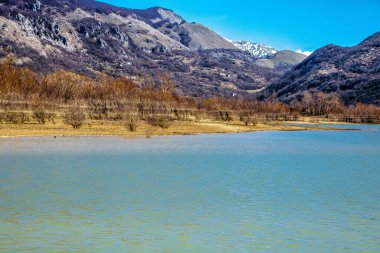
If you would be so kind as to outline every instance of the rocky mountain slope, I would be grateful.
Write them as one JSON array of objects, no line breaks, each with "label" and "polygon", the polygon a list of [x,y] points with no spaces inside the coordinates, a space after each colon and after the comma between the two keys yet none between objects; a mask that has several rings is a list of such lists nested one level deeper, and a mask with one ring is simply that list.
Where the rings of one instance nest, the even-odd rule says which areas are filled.
[{"label": "rocky mountain slope", "polygon": [[340,94],[346,104],[353,104],[358,102],[375,104],[380,105],[380,33],[376,33],[358,45],[353,47],[342,47],[334,45],[329,45],[314,52],[311,56],[288,72],[282,77],[267,88],[260,96],[267,97],[287,102],[293,99],[301,99],[303,91],[321,91],[327,93],[336,92]]},{"label": "rocky mountain slope", "polygon": [[[192,50],[221,49],[237,49],[234,45],[213,31],[200,24],[186,22],[183,18],[179,16],[170,10],[158,7],[154,7],[144,11],[140,11],[139,16],[143,18],[145,22],[164,34],[176,41],[179,42],[188,48]],[[149,15],[145,14],[149,12]]]},{"label": "rocky mountain slope", "polygon": [[16,58],[17,64],[30,67],[39,72],[46,72],[62,68],[89,75],[94,75],[101,72],[116,76],[125,75],[140,81],[142,75],[154,75],[160,72],[170,73],[175,80],[179,91],[192,96],[230,96],[238,94],[244,95],[249,91],[261,89],[280,77],[291,65],[283,66],[277,63],[269,66],[257,64],[257,58],[236,48],[233,44],[211,30],[199,24],[190,23],[175,13],[167,9],[156,7],[144,10],[120,8],[92,0],[1,0],[0,5],[0,58],[12,56]]}]

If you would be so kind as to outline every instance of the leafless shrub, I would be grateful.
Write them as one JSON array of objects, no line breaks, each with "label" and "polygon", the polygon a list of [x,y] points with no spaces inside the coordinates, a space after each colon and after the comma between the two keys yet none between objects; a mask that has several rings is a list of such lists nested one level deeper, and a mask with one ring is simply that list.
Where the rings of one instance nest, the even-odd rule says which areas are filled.
[{"label": "leafless shrub", "polygon": [[38,123],[43,124],[50,121],[51,122],[54,124],[55,124],[55,120],[57,116],[56,113],[50,112],[49,111],[49,110],[53,110],[55,109],[53,105],[52,104],[45,101],[40,101],[38,100],[32,103],[32,108],[33,116],[37,121]]},{"label": "leafless shrub", "polygon": [[56,124],[55,119],[57,118],[57,114],[52,112],[50,112],[46,114],[46,118],[48,122],[49,121],[55,125]]},{"label": "leafless shrub", "polygon": [[158,127],[165,129],[169,128],[171,125],[173,120],[172,119],[170,116],[162,115],[153,115],[148,117],[147,118],[147,123],[151,125],[151,126]]},{"label": "leafless shrub", "polygon": [[217,119],[221,121],[229,122],[232,121],[232,113],[229,111],[220,111],[219,110]]},{"label": "leafless shrub", "polygon": [[67,124],[72,126],[73,128],[78,129],[84,124],[86,117],[84,111],[83,113],[83,109],[78,106],[73,106],[68,109],[64,116],[64,122]]},{"label": "leafless shrub", "polygon": [[184,110],[174,109],[173,111],[175,118],[179,121],[186,121],[190,119],[190,114],[189,110]]},{"label": "leafless shrub", "polygon": [[46,113],[47,115],[46,111],[41,108],[38,108],[33,110],[33,114],[34,118],[39,122],[37,123],[44,124],[46,123]]},{"label": "leafless shrub", "polygon": [[18,124],[25,123],[30,121],[29,117],[27,113],[23,112],[10,111],[6,110],[6,111],[1,113],[0,117],[0,121],[11,122],[9,123]]},{"label": "leafless shrub", "polygon": [[88,101],[87,102],[87,111],[90,118],[91,119],[93,119],[98,120],[107,118],[109,114],[109,108],[106,101],[90,100]]},{"label": "leafless shrub", "polygon": [[131,112],[126,112],[124,116],[124,123],[127,128],[129,131],[134,132],[137,130],[139,123],[139,117],[137,113]]},{"label": "leafless shrub", "polygon": [[213,111],[206,113],[208,114],[208,118],[215,119],[217,121],[227,122],[232,121],[232,119],[231,112],[227,111]]},{"label": "leafless shrub", "polygon": [[198,121],[202,120],[206,118],[206,113],[202,110],[203,111],[199,110],[194,110],[196,111],[192,111],[192,116],[196,119],[194,120]]},{"label": "leafless shrub", "polygon": [[256,126],[258,122],[257,118],[256,117],[253,112],[249,112],[245,111],[246,112],[241,112],[239,115],[240,121],[244,123],[246,126],[251,125]]}]

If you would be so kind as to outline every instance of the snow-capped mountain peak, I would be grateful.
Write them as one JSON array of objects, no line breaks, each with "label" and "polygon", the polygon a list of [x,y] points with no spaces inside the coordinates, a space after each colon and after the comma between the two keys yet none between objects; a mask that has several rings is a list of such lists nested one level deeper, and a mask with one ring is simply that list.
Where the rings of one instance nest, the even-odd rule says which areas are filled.
[{"label": "snow-capped mountain peak", "polygon": [[261,44],[244,41],[235,41],[231,42],[239,49],[248,52],[254,56],[258,58],[265,58],[269,56],[271,56],[277,53],[279,51],[269,46],[263,45]]}]

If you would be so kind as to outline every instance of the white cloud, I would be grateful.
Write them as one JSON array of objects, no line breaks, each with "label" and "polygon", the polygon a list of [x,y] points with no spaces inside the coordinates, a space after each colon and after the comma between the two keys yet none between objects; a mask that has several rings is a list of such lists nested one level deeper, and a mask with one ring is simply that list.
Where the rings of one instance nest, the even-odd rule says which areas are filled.
[{"label": "white cloud", "polygon": [[225,37],[224,38],[225,40],[231,43],[234,41]]},{"label": "white cloud", "polygon": [[303,54],[307,56],[309,56],[314,52],[312,51],[304,51],[300,49],[299,49],[295,52]]}]

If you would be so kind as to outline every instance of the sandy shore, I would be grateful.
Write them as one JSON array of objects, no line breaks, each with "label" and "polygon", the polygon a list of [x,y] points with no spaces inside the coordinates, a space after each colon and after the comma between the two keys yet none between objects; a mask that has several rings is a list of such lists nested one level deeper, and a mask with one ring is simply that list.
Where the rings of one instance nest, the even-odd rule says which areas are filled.
[{"label": "sandy shore", "polygon": [[184,121],[174,122],[169,128],[165,129],[150,126],[144,122],[141,122],[136,132],[131,132],[119,122],[99,121],[90,121],[83,125],[79,130],[63,123],[62,121],[58,121],[55,125],[51,123],[43,124],[32,123],[20,124],[0,124],[0,137],[7,137],[34,136],[120,136],[129,137],[181,135],[186,135],[212,133],[238,133],[260,131],[298,131],[318,129],[330,130],[326,128],[320,128],[312,125],[308,126],[290,126],[278,123],[270,124],[259,124],[255,126],[246,126],[238,122],[232,122],[228,123],[211,121],[189,122]]}]

